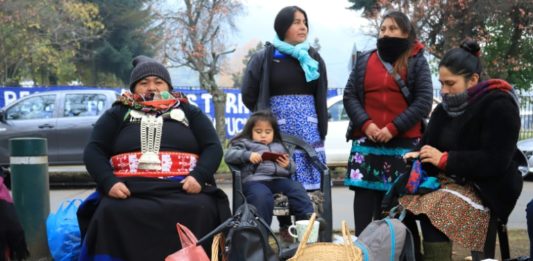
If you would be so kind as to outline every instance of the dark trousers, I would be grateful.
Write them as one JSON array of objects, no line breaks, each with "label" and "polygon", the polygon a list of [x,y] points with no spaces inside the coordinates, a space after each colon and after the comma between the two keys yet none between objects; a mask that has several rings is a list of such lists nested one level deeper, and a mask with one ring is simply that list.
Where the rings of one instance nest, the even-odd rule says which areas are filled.
[{"label": "dark trousers", "polygon": [[402,222],[405,224],[408,229],[412,232],[414,244],[416,261],[422,260],[421,249],[421,240],[418,228],[415,221],[419,219],[421,231],[425,242],[429,242],[433,243],[438,242],[446,242],[450,241],[448,237],[442,232],[431,224],[431,222],[427,216],[423,214],[415,216],[415,215],[409,212],[408,213]]},{"label": "dark trousers", "polygon": [[288,197],[290,212],[295,216],[297,220],[303,219],[307,219],[309,214],[313,213],[313,206],[305,190],[301,184],[288,178],[282,178],[269,181],[248,181],[243,184],[243,192],[248,202],[256,207],[260,216],[269,224],[271,224],[274,205],[274,201],[273,194],[282,193]]},{"label": "dark trousers", "polygon": [[528,234],[530,245],[530,257],[533,257],[533,200],[531,200],[528,204],[526,209],[527,227]]},{"label": "dark trousers", "polygon": [[381,219],[381,203],[385,192],[376,190],[362,188],[356,187],[352,187],[355,193],[353,207],[355,227],[355,233],[357,237],[368,225],[371,221]]}]

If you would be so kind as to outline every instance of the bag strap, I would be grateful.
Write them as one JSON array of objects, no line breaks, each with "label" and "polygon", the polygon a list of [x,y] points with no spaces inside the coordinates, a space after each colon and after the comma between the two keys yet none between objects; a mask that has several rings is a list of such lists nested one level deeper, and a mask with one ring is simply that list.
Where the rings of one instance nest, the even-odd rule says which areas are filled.
[{"label": "bag strap", "polygon": [[295,254],[293,258],[295,257],[299,257],[303,252],[306,247],[307,243],[308,240],[312,230],[316,217],[316,213],[313,213],[309,221],[309,223],[304,234]]},{"label": "bag strap", "polygon": [[410,261],[411,260],[415,260],[415,258],[414,241],[412,233],[406,226],[406,234],[404,247],[402,253],[400,257],[400,260]]},{"label": "bag strap", "polygon": [[193,233],[185,226],[179,223],[176,224],[178,225],[176,225],[179,236],[181,242],[182,248],[185,248],[192,245],[196,245],[197,241],[197,239]]},{"label": "bag strap", "polygon": [[401,79],[400,75],[395,72],[392,65],[389,63],[383,60],[379,54],[379,51],[375,51],[378,57],[381,62],[385,67],[390,75],[394,78],[396,82],[399,86],[402,93],[404,97],[407,101],[409,104],[411,101],[411,96],[410,92],[402,78]]},{"label": "bag strap", "polygon": [[[235,223],[235,216],[232,216],[213,230],[198,240],[197,245],[201,244],[202,243],[217,234],[223,232],[234,225],[232,224]],[[242,192],[243,191],[237,191],[239,196],[241,196],[243,200],[243,204],[247,204],[246,198]]]},{"label": "bag strap", "polygon": [[231,217],[221,224],[216,228],[204,236],[196,242],[196,245],[200,245],[202,243],[215,235],[224,231],[230,227],[232,227],[233,222],[234,224],[234,219],[235,218]]},{"label": "bag strap", "polygon": [[[277,246],[277,255],[279,258],[281,251],[280,253],[281,249],[280,244],[278,239],[275,235],[273,231],[271,230],[269,225],[260,217],[256,219],[265,227],[265,228],[274,239]],[[269,245],[269,242],[267,242],[266,241],[267,245]],[[267,240],[268,241],[268,237]]]},{"label": "bag strap", "polygon": [[368,248],[361,242],[360,243],[359,237],[354,243],[362,252],[362,261],[370,261]]},{"label": "bag strap", "polygon": [[[83,202],[83,200],[78,198],[74,198],[76,199],[68,199],[62,202],[59,207],[56,213],[62,212],[63,210],[67,210],[73,207],[74,205],[77,209]],[[76,203],[79,203],[77,206]]]},{"label": "bag strap", "polygon": [[407,213],[405,208],[401,205],[398,205],[394,207],[389,211],[389,214],[387,218],[394,219],[392,218],[397,218],[398,220],[403,221]]},{"label": "bag strap", "polygon": [[387,224],[389,228],[390,235],[391,241],[391,252],[390,261],[394,261],[396,244],[395,232],[394,227],[390,219],[389,218],[385,218],[384,220]]}]

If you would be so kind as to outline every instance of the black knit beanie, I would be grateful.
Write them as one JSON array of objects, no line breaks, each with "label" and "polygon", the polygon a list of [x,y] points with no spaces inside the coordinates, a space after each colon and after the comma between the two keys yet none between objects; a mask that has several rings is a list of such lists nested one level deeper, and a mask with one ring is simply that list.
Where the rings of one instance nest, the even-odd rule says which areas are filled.
[{"label": "black knit beanie", "polygon": [[305,11],[299,7],[297,6],[288,6],[280,10],[275,19],[274,24],[274,28],[279,38],[279,39],[283,41],[286,33],[289,28],[292,24],[294,20],[294,15],[296,11],[300,11],[304,15],[305,19],[305,24],[308,30],[309,30],[308,19]]},{"label": "black knit beanie", "polygon": [[171,83],[171,79],[168,70],[162,64],[151,58],[143,55],[138,55],[140,56],[135,57],[132,61],[133,68],[130,77],[130,90],[133,94],[136,83],[145,78],[149,76],[156,76],[165,81],[169,85],[169,89],[172,90],[173,88]]}]

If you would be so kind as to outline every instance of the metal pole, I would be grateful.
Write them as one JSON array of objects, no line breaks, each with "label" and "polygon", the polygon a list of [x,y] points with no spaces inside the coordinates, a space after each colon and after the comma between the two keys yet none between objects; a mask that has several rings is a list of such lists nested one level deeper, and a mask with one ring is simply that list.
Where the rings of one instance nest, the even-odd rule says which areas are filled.
[{"label": "metal pole", "polygon": [[12,191],[15,208],[18,216],[24,229],[25,235],[28,245],[31,260],[46,260],[50,259],[50,255],[47,242],[46,227],[46,220],[50,211],[49,179],[48,172],[47,140],[43,138],[14,138],[9,140],[10,158],[10,167],[12,178]]}]

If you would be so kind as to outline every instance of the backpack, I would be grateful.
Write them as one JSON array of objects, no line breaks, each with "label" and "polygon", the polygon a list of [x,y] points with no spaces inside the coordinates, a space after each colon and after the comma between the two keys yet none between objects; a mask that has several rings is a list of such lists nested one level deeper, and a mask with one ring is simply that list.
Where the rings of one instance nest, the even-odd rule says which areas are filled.
[{"label": "backpack", "polygon": [[[245,202],[235,211],[234,216],[230,218],[199,240],[197,244],[201,244],[205,240],[221,232],[224,234],[225,241],[222,255],[227,256],[227,261],[242,261],[251,260],[278,261],[280,248],[278,240],[275,236],[270,227],[258,214],[256,208],[252,205],[247,203],[245,197],[241,194]],[[269,235],[272,235],[275,240],[277,245],[278,253],[275,253],[269,243]]]},{"label": "backpack", "polygon": [[[389,217],[371,222],[361,233],[355,242],[355,245],[361,249],[363,253],[363,261],[370,261],[379,260],[382,261],[397,261],[404,260],[408,261],[415,260],[414,245],[413,238],[410,230],[398,219]],[[390,213],[394,213],[392,209]]]}]

